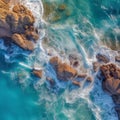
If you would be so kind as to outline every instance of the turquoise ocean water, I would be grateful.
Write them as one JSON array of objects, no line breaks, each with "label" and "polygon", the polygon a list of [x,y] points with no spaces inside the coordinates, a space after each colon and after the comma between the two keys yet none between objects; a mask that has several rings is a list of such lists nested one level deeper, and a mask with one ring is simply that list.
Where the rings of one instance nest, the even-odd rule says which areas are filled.
[{"label": "turquoise ocean water", "polygon": [[[15,45],[10,46],[4,46],[3,41],[0,41],[0,120],[118,120],[117,115],[114,109],[114,104],[111,98],[102,90],[101,86],[101,82],[95,78],[95,74],[92,73],[91,69],[92,65],[92,61],[95,60],[95,55],[100,52],[109,56],[111,60],[113,55],[111,50],[106,47],[110,47],[114,50],[119,50],[120,44],[120,4],[120,0],[45,0],[41,1],[29,0],[21,1],[27,5],[32,11],[36,18],[36,25],[40,31],[40,39],[37,44],[35,51],[31,53],[26,51],[22,50]],[[48,63],[49,57],[47,54],[50,51],[54,55],[59,55],[67,62],[69,53],[76,54],[81,61],[79,69],[80,73],[85,72],[93,76],[94,80],[90,85],[85,85],[81,88],[77,88],[71,85],[71,83],[62,83],[58,81],[54,72]],[[47,22],[43,20],[42,16],[44,12],[43,7],[43,2],[46,2],[50,5],[54,4],[55,6],[59,6],[60,4],[64,4],[67,6],[66,11],[70,14],[67,17],[65,12],[57,10],[52,13]],[[40,68],[44,69],[44,75],[42,79],[39,79],[34,76],[31,71],[33,67],[36,68]],[[46,76],[51,77],[56,81],[57,81],[57,85],[52,89],[45,79]],[[53,17],[55,13],[61,17],[57,21],[53,21]]]}]

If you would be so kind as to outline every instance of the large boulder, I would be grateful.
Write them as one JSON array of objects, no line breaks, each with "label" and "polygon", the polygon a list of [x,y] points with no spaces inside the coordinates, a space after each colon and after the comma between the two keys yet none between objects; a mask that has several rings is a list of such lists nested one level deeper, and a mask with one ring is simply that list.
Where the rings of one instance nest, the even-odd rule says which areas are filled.
[{"label": "large boulder", "polygon": [[51,57],[50,61],[49,61],[51,65],[55,71],[58,79],[63,81],[67,81],[71,80],[73,82],[71,83],[77,86],[80,86],[81,85],[81,81],[86,80],[86,82],[92,82],[92,78],[85,73],[79,73],[79,71],[77,71],[77,69],[72,66],[68,63],[67,62],[63,62],[59,57],[55,56],[56,57]]},{"label": "large boulder", "polygon": [[22,48],[26,50],[33,50],[34,48],[34,40],[35,42],[38,38],[38,34],[37,31],[34,27],[34,26],[35,19],[31,11],[26,7],[25,6],[18,3],[19,4],[14,5],[12,9],[10,8],[9,3],[15,0],[0,0],[0,38],[9,38],[13,40],[10,40]]},{"label": "large boulder", "polygon": [[66,63],[63,63],[56,55],[55,57],[53,57],[50,59],[50,63],[56,72],[57,76],[58,79],[61,80],[67,81],[68,80],[73,78],[73,76],[74,78],[76,74],[77,76],[77,70],[76,70]]}]

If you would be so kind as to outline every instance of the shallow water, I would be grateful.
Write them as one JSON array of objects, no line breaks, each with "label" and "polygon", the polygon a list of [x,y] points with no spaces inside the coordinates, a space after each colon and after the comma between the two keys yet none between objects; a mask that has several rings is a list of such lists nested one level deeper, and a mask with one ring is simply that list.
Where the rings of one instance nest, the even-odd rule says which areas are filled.
[{"label": "shallow water", "polygon": [[[105,47],[109,47],[115,50],[119,50],[120,45],[119,34],[120,20],[119,22],[120,14],[120,0],[54,0],[44,0],[40,1],[32,0],[24,0],[26,1],[21,1],[31,9],[36,17],[36,25],[40,30],[40,39],[37,44],[34,52],[30,53],[22,50],[14,45],[10,48],[4,46],[1,40],[0,43],[0,107],[0,120],[66,120],[118,120],[117,115],[114,109],[114,105],[112,99],[102,90],[100,81],[96,79],[95,74],[92,73],[91,69],[92,65],[92,61],[95,60],[95,55],[99,52],[107,54],[110,59],[114,62],[112,58],[116,53],[112,54],[110,49]],[[54,55],[58,55],[62,57],[63,60],[67,62],[69,53],[76,54],[81,62],[79,69],[80,73],[85,72],[93,76],[94,80],[90,85],[84,86],[84,82],[82,88],[77,88],[69,83],[63,83],[58,81],[56,77],[55,73],[48,63],[49,57],[47,53],[50,51]],[[45,11],[43,7],[46,2],[50,5],[55,5],[56,7],[64,3],[66,6],[66,11],[60,11],[56,9],[51,14],[46,21],[42,18]],[[34,68],[42,68],[45,72],[43,78],[40,80],[31,74],[31,69]],[[51,77],[57,82],[57,85],[52,89],[45,79],[46,76]],[[56,14],[60,16],[55,19]]]}]

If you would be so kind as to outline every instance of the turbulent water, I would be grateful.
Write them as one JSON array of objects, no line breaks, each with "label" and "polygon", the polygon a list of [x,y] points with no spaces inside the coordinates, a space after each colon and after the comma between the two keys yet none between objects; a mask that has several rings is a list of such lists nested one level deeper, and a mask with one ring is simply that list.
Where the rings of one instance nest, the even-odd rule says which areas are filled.
[{"label": "turbulent water", "polygon": [[[110,96],[103,91],[101,87],[101,81],[98,80],[92,72],[92,63],[95,59],[95,55],[100,52],[107,55],[114,62],[112,58],[116,53],[114,50],[119,50],[120,44],[120,0],[45,0],[41,1],[33,0],[26,0],[21,2],[30,8],[36,18],[35,26],[39,29],[40,38],[36,46],[35,51],[31,53],[24,51],[16,46],[8,47],[4,46],[3,41],[0,41],[0,107],[0,120],[118,120],[117,114],[114,109],[114,104]],[[94,80],[90,85],[84,87],[84,82],[82,87],[77,89],[69,83],[62,83],[57,80],[55,73],[50,66],[48,62],[49,58],[48,53],[49,52],[54,55],[59,55],[63,60],[67,62],[69,54],[76,54],[81,62],[79,69],[80,73],[85,72],[93,76]],[[60,4],[64,4],[68,7],[66,13],[61,11],[54,11],[48,19],[44,20],[44,11],[43,7],[46,2],[50,5],[59,6]],[[32,68],[44,69],[44,75],[42,79],[38,79],[30,73]],[[56,79],[57,85],[52,89],[45,79],[46,76],[54,78],[55,81]],[[58,18],[53,18],[55,14],[59,15]]]}]

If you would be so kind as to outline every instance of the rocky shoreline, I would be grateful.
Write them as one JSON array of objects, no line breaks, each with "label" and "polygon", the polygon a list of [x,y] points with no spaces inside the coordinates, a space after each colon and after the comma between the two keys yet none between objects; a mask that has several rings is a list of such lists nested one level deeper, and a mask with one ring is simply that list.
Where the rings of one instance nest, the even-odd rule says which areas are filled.
[{"label": "rocky shoreline", "polygon": [[10,0],[0,0],[0,38],[3,38],[5,40],[9,40],[9,41],[14,43],[23,49],[32,51],[33,49],[34,51],[34,41],[35,43],[37,39],[38,41],[39,36],[37,30],[34,26],[35,19],[32,13],[28,8],[23,5],[19,4],[19,3],[13,6],[13,8],[10,7]]},{"label": "rocky shoreline", "polygon": [[[35,47],[34,48],[34,43],[39,39],[39,35],[37,29],[34,27],[35,19],[32,13],[28,8],[23,5],[19,4],[19,3],[13,6],[13,8],[10,7],[10,0],[0,0],[0,38],[3,38],[5,42],[8,41],[8,43],[14,43],[23,49],[33,51]],[[102,54],[97,54],[96,57],[97,61],[93,62],[93,70],[96,74],[98,72],[101,74],[97,75],[98,77],[101,81],[103,90],[107,92],[112,98],[116,106],[115,105],[115,110],[117,111],[119,119],[120,119],[120,109],[119,104],[120,106],[120,67],[118,67],[115,63],[111,63],[110,59],[106,56]],[[60,57],[56,56],[52,56],[49,61],[49,63],[55,72],[58,80],[66,82],[71,81],[72,85],[76,86],[81,87],[81,81],[86,80],[87,83],[92,82],[93,78],[85,73],[81,74],[79,72],[75,67],[78,66],[80,61],[74,60],[72,59],[74,58],[69,58],[69,63],[62,61]],[[42,78],[44,70],[39,70],[33,69],[32,71],[34,75],[38,77],[38,78]],[[47,77],[46,76],[46,81],[48,81],[52,87],[56,84],[53,78]],[[63,11],[67,8],[65,7],[67,6],[63,5],[59,7],[59,11]],[[115,56],[115,60],[116,62],[120,62],[120,56]]]}]

